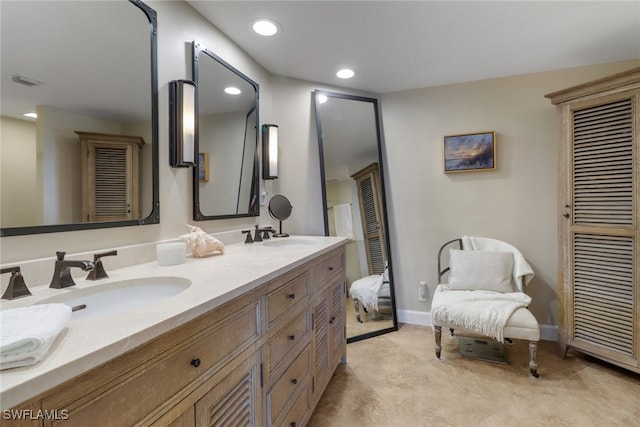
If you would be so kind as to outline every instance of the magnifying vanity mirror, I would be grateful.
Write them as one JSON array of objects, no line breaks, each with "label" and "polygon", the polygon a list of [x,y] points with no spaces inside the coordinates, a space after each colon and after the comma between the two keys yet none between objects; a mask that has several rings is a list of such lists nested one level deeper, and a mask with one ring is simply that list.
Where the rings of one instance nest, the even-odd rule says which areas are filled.
[{"label": "magnifying vanity mirror", "polygon": [[282,195],[275,195],[270,200],[268,209],[271,217],[279,221],[279,231],[272,236],[277,237],[289,237],[289,234],[283,232],[282,226],[282,222],[290,217],[293,208],[288,198]]},{"label": "magnifying vanity mirror", "polygon": [[349,237],[346,249],[346,271],[349,299],[347,307],[347,341],[352,342],[397,330],[391,258],[388,233],[377,99],[316,90],[314,94],[319,147],[325,230],[326,235]]},{"label": "magnifying vanity mirror", "polygon": [[206,220],[259,215],[258,193],[259,187],[257,146],[258,140],[258,84],[246,76],[199,43],[194,41],[192,45],[193,61],[192,67],[193,79],[197,84],[196,105],[196,145],[198,149],[198,167],[194,169],[193,184],[194,220]]},{"label": "magnifying vanity mirror", "polygon": [[[0,236],[6,236],[159,223],[157,117],[156,12],[141,2],[132,0],[98,2],[0,1],[2,55],[1,70],[1,94]],[[102,178],[118,183],[116,193],[103,191]],[[25,113],[37,114],[37,118],[25,117]]]}]

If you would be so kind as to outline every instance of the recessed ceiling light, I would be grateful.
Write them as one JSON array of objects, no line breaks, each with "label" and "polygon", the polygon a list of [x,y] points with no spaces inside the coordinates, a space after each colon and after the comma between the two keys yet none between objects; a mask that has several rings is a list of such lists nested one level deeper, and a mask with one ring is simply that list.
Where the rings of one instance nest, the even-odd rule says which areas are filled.
[{"label": "recessed ceiling light", "polygon": [[352,78],[355,74],[355,72],[353,70],[349,69],[340,69],[336,74],[338,78],[345,79]]},{"label": "recessed ceiling light", "polygon": [[319,94],[321,95],[318,96],[318,100],[320,104],[326,103],[328,99],[326,95]]},{"label": "recessed ceiling light", "polygon": [[233,95],[237,95],[241,93],[241,90],[235,87],[228,87],[224,89],[225,93]]},{"label": "recessed ceiling light", "polygon": [[255,21],[252,25],[253,30],[258,34],[264,36],[271,36],[277,33],[279,29],[279,25],[274,21],[266,19],[260,19]]},{"label": "recessed ceiling light", "polygon": [[37,113],[32,113],[32,112],[30,113],[24,113],[23,116],[30,118],[37,119]]}]

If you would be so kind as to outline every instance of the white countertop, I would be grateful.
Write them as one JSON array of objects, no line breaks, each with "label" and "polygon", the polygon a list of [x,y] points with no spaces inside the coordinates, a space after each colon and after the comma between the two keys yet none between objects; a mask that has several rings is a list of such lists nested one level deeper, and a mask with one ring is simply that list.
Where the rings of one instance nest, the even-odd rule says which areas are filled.
[{"label": "white countertop", "polygon": [[76,287],[61,289],[51,289],[46,286],[38,286],[32,289],[33,295],[11,301],[2,301],[0,308],[5,309],[35,304],[50,297],[112,282],[147,277],[182,277],[190,280],[191,284],[187,289],[178,294],[129,312],[85,319],[71,320],[55,341],[44,360],[34,365],[0,371],[0,410],[8,409],[91,369],[195,318],[230,300],[247,292],[303,264],[316,256],[327,252],[345,243],[346,238],[317,236],[295,236],[287,239],[311,240],[315,244],[269,247],[262,243],[226,245],[224,255],[201,258],[187,257],[184,264],[169,266],[159,266],[155,261],[109,271],[109,278],[95,281],[75,279]]}]

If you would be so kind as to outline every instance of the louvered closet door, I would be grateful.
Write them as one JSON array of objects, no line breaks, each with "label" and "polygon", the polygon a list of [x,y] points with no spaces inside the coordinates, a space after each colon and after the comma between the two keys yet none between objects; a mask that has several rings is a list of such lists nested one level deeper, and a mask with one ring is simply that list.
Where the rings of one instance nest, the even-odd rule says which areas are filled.
[{"label": "louvered closet door", "polygon": [[380,203],[379,175],[374,171],[372,171],[357,179],[358,191],[361,210],[361,218],[363,222],[363,229],[369,269],[369,274],[383,274],[386,259],[383,227],[383,221]]},{"label": "louvered closet door", "polygon": [[567,338],[571,346],[638,367],[638,341],[639,327],[636,315],[638,302],[637,222],[638,214],[638,125],[637,121],[638,91],[630,91],[596,100],[577,103],[570,106],[570,144],[568,156],[570,163],[569,198],[564,215],[568,225],[565,229],[565,240],[567,247],[571,299],[574,307],[568,313],[569,326]]},{"label": "louvered closet door", "polygon": [[135,199],[132,176],[133,176],[134,146],[127,143],[89,143],[87,147],[87,152],[89,168],[89,172],[86,177],[87,181],[83,217],[90,222],[103,221],[128,220],[137,217],[137,203]]}]

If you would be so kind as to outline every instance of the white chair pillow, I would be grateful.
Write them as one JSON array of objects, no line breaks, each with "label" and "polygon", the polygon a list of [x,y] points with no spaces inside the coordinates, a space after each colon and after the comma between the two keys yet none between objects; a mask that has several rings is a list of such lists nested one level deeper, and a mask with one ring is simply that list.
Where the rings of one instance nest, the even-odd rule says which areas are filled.
[{"label": "white chair pillow", "polygon": [[449,262],[450,270],[448,278],[448,284],[450,289],[459,290],[487,290],[499,292],[514,292],[511,282],[513,270],[513,255],[509,252],[461,250],[450,249],[449,256]]}]

